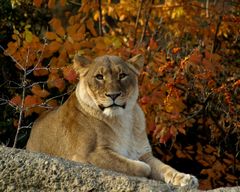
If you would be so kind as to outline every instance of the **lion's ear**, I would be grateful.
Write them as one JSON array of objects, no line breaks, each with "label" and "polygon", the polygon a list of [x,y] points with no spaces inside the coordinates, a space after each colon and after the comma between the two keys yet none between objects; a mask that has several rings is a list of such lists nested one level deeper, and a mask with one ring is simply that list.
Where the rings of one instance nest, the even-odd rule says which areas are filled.
[{"label": "lion's ear", "polygon": [[74,70],[80,74],[80,75],[84,75],[88,70],[88,66],[91,62],[91,61],[84,57],[76,54],[74,57],[73,62],[73,66]]},{"label": "lion's ear", "polygon": [[131,64],[129,66],[138,76],[139,74],[141,69],[143,68],[144,64],[144,56],[140,54],[137,55],[129,59],[127,62]]}]

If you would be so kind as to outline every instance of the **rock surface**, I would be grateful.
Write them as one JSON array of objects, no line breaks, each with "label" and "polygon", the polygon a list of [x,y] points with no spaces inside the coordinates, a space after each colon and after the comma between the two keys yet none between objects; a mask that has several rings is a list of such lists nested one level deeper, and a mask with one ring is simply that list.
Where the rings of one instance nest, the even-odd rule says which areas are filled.
[{"label": "rock surface", "polygon": [[[80,191],[85,192],[96,191],[103,192],[107,191],[114,192],[151,192],[165,192],[174,191],[166,184],[159,181],[149,180],[145,178],[133,177],[128,176],[118,173],[100,169],[93,166],[87,165],[65,160],[60,158],[54,158],[44,154],[32,153],[25,150],[16,149],[0,146],[0,191],[15,191],[13,192],[22,191],[35,191],[33,192],[42,191],[50,192],[53,191],[72,191],[76,192]],[[236,187],[234,188],[221,188],[208,191],[215,192],[235,192],[240,191],[240,187]],[[178,192],[189,191],[183,188],[173,190]],[[196,192],[200,190],[191,190],[191,192]]]}]

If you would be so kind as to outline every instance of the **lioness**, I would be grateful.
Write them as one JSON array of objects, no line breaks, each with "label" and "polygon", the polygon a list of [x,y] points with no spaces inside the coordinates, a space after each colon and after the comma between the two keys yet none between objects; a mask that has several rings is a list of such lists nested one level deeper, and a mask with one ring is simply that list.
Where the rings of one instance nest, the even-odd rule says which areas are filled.
[{"label": "lioness", "polygon": [[27,144],[27,149],[33,151],[42,152],[79,162],[92,164],[102,168],[108,169],[134,176],[147,177],[158,180],[163,180],[167,183],[178,186],[184,186],[193,188],[198,186],[198,180],[192,175],[181,173],[163,163],[152,155],[152,151],[145,131],[145,119],[144,114],[137,102],[138,94],[138,75],[144,63],[144,58],[140,54],[126,61],[116,56],[104,56],[98,57],[92,62],[81,56],[75,56],[74,61],[74,66],[79,74],[80,80],[75,91],[64,104],[55,110],[45,114],[38,119],[33,125],[30,137]]}]

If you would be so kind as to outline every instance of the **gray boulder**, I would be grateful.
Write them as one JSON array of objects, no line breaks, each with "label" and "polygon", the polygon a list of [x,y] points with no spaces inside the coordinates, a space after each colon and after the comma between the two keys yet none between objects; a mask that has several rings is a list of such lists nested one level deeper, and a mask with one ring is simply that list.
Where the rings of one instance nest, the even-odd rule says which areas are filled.
[{"label": "gray boulder", "polygon": [[[90,165],[86,165],[66,160],[59,158],[51,157],[45,154],[35,153],[29,152],[25,150],[3,147],[5,146],[0,146],[0,191],[15,191],[13,192],[22,191],[32,191],[36,192],[38,191],[45,192],[57,191],[76,192],[80,191],[85,192],[103,191],[118,192],[151,192],[160,192],[176,191],[181,192],[189,190],[182,188],[176,189],[172,189],[166,184],[159,181],[149,180],[145,178],[133,177],[110,171],[100,169]],[[240,187],[236,187],[234,188],[223,188],[210,191],[213,192],[221,192],[228,191],[233,192],[240,191]],[[193,192],[198,190],[191,190]]]}]

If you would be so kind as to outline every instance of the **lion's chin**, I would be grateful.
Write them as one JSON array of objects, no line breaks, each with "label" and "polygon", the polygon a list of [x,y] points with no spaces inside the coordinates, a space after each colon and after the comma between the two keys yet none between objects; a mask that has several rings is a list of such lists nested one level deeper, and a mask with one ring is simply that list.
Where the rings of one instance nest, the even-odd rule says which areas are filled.
[{"label": "lion's chin", "polygon": [[124,114],[124,108],[119,106],[113,106],[111,107],[106,108],[103,110],[103,114],[105,114],[107,116],[111,117],[118,116]]}]

